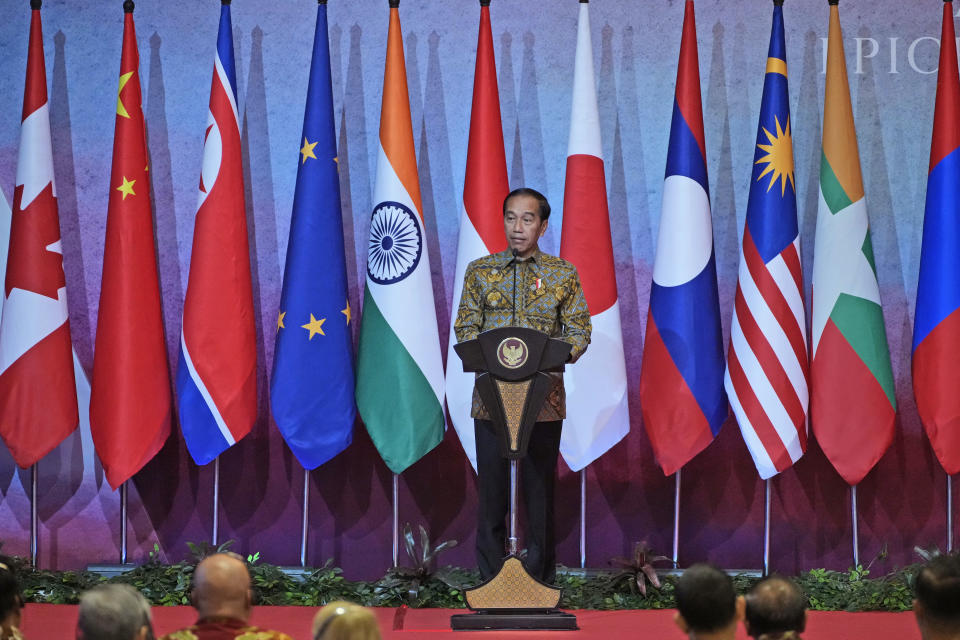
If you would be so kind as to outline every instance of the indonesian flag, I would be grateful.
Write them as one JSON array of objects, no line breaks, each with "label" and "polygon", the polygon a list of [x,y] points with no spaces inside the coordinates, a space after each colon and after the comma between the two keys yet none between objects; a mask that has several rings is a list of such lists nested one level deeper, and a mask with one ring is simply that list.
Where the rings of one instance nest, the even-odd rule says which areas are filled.
[{"label": "indonesian flag", "polygon": [[567,421],[562,433],[560,451],[571,470],[578,471],[591,463],[624,437],[629,431],[629,419],[626,374],[605,181],[591,45],[588,4],[581,1],[575,62],[573,97],[565,185],[560,256],[577,266],[591,316],[592,332],[590,348],[565,374],[567,397]]},{"label": "indonesian flag", "polygon": [[36,8],[32,14],[20,144],[0,330],[0,434],[19,467],[29,467],[53,449],[77,427],[79,420],[59,222],[55,189],[40,12]]},{"label": "indonesian flag", "polygon": [[356,396],[358,410],[373,441],[387,466],[395,473],[400,473],[436,446],[442,439],[444,426],[443,393],[444,378],[413,136],[398,6],[399,0],[391,0],[374,197],[375,205],[371,217],[366,280],[358,350]]},{"label": "indonesian flag", "polygon": [[172,406],[150,201],[150,186],[139,76],[139,60],[132,9],[125,16],[104,255],[103,271],[96,339],[90,415],[93,440],[110,486],[116,488],[138,471],[159,451],[169,434]]},{"label": "indonesian flag", "polygon": [[812,342],[810,417],[812,429],[827,458],[850,485],[858,484],[884,453],[893,439],[896,408],[893,377],[876,274],[846,70],[838,6],[830,7],[819,202],[813,271]]},{"label": "indonesian flag", "polygon": [[503,201],[509,191],[489,7],[481,6],[474,85],[458,246],[446,376],[446,399],[451,418],[465,452],[472,465],[476,469],[476,453],[474,427],[471,411],[475,374],[464,372],[453,347],[457,341],[453,326],[456,319],[457,304],[462,294],[464,274],[469,263],[478,258],[501,251],[506,247],[502,210]]}]

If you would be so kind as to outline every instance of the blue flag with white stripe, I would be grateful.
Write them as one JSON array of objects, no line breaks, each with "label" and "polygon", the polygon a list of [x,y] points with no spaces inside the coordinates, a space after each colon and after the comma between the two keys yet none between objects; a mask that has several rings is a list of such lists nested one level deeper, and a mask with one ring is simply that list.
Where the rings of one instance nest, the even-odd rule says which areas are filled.
[{"label": "blue flag with white stripe", "polygon": [[348,297],[339,185],[327,26],[326,4],[319,4],[303,130],[300,142],[298,170],[277,330],[271,392],[272,412],[278,427],[296,457],[305,468],[313,469],[330,459],[350,445],[355,416],[354,381],[351,328],[353,320]]}]

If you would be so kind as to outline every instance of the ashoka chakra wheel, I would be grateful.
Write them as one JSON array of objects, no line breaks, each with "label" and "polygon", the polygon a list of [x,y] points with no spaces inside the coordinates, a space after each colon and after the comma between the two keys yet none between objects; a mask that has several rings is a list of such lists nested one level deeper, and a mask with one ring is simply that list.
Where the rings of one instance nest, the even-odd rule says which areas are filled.
[{"label": "ashoka chakra wheel", "polygon": [[380,284],[390,284],[403,280],[416,268],[422,254],[423,240],[417,215],[404,205],[398,202],[386,201],[375,206],[372,216],[368,252],[368,274],[373,281]]}]

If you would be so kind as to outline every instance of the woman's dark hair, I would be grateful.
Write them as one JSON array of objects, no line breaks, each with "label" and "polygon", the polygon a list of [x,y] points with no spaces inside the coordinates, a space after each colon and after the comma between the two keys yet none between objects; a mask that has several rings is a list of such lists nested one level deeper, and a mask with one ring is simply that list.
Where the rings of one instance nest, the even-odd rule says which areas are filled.
[{"label": "woman's dark hair", "polygon": [[11,559],[5,556],[0,556],[0,620],[6,619],[10,615],[18,611],[22,606],[22,599],[20,591],[20,586],[15,571],[15,565]]}]

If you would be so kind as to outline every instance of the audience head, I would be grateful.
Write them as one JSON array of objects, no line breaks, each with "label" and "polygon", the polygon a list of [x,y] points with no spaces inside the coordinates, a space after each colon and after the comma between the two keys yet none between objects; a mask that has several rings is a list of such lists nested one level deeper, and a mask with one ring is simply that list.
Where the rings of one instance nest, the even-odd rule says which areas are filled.
[{"label": "audience head", "polygon": [[194,571],[191,598],[201,620],[214,617],[220,617],[248,621],[252,606],[252,596],[250,576],[243,558],[236,553],[226,552],[211,555],[202,560]]},{"label": "audience head", "polygon": [[336,601],[325,606],[317,613],[313,621],[313,640],[381,640],[381,635],[373,613],[361,606],[344,601]]},{"label": "audience head", "polygon": [[711,636],[716,637],[733,637],[736,629],[736,623],[743,618],[744,604],[743,598],[737,596],[731,578],[725,573],[712,565],[696,564],[685,570],[677,583],[675,593],[678,611],[675,620],[680,629],[693,637]]},{"label": "audience head", "polygon": [[23,603],[18,579],[14,570],[14,565],[10,559],[4,556],[0,556],[0,637],[8,637],[12,634],[12,630],[20,626]]},{"label": "audience head", "polygon": [[960,638],[960,555],[951,554],[937,556],[924,565],[917,573],[915,584],[916,598],[913,606],[922,637],[926,640]]},{"label": "audience head", "polygon": [[139,592],[128,584],[101,584],[84,593],[80,599],[76,636],[78,640],[153,640],[153,634],[149,604]]},{"label": "audience head", "polygon": [[764,640],[773,640],[798,637],[805,630],[806,616],[806,599],[796,584],[785,578],[777,576],[770,576],[757,583],[746,596],[745,617],[746,630],[749,636]]}]

